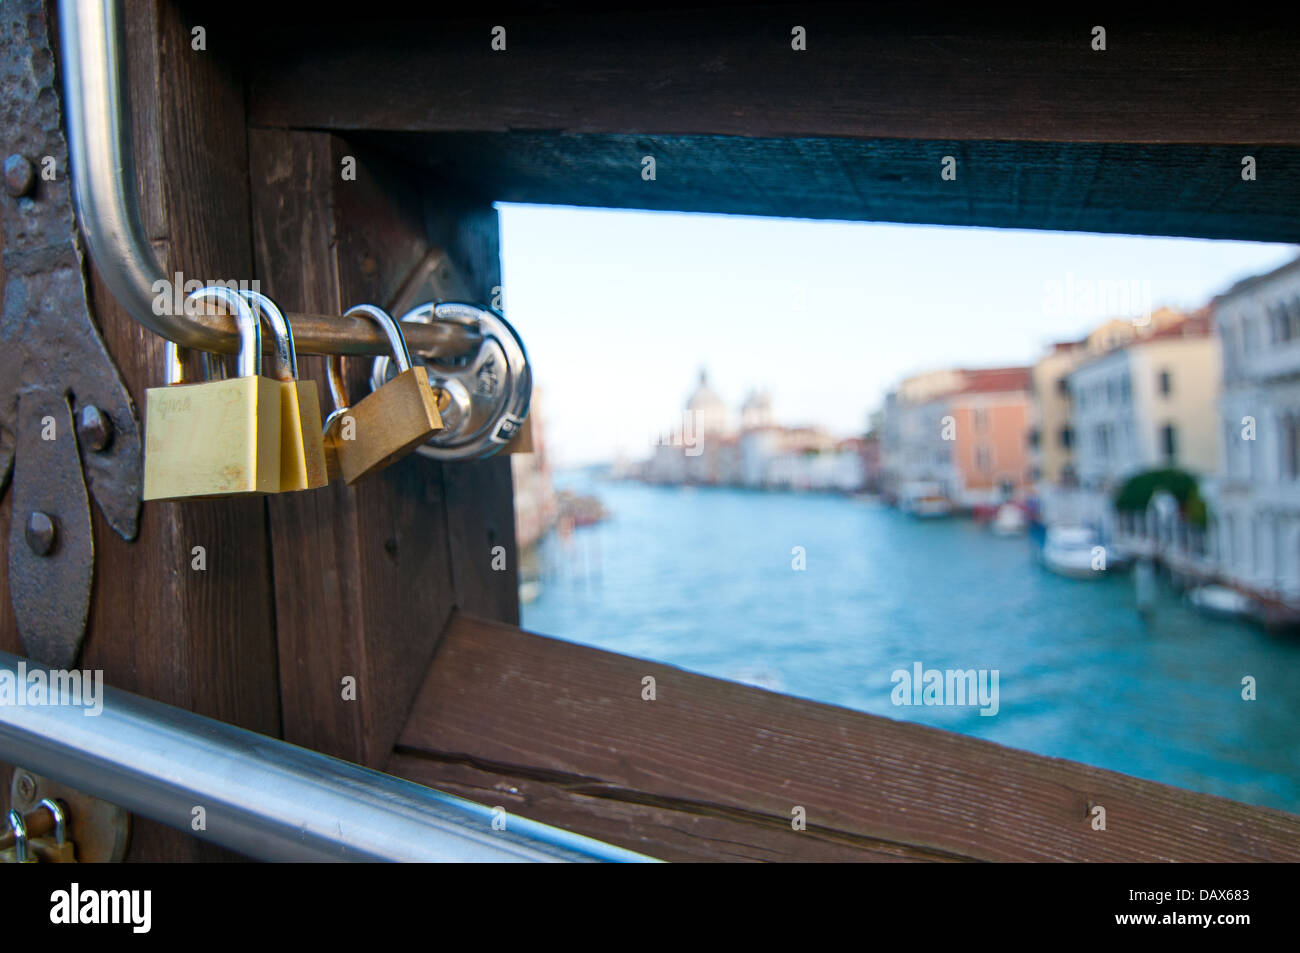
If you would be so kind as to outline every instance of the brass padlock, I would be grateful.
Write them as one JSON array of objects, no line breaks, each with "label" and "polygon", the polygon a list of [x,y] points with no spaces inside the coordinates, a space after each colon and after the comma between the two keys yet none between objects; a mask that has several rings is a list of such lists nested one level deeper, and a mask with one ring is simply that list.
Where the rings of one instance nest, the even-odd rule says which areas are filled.
[{"label": "brass padlock", "polygon": [[186,385],[177,348],[168,341],[168,386],[146,390],[145,458],[143,500],[273,493],[279,491],[281,446],[281,387],[278,381],[261,376],[261,336],[259,318],[235,291],[220,287],[205,287],[190,294],[188,302],[217,297],[236,315],[241,341],[237,378]]},{"label": "brass padlock", "polygon": [[17,811],[11,809],[8,813],[7,818],[14,837],[14,847],[0,851],[0,863],[37,863],[37,857],[30,852],[25,822],[23,816]]},{"label": "brass padlock", "polygon": [[341,355],[331,356],[329,367],[329,385],[335,409],[328,417],[325,426],[325,441],[328,464],[350,484],[389,465],[424,443],[442,427],[436,395],[430,386],[425,367],[411,367],[410,353],[398,323],[384,311],[372,305],[362,304],[349,309],[347,316],[359,314],[371,318],[384,329],[392,346],[398,370],[395,377],[352,406],[348,406]]},{"label": "brass padlock", "polygon": [[37,807],[43,808],[51,813],[54,819],[53,837],[47,836],[31,838],[28,845],[30,853],[34,854],[38,861],[50,863],[76,863],[75,846],[68,837],[66,813],[61,802],[51,798],[43,798]]},{"label": "brass padlock", "polygon": [[322,436],[322,423],[316,382],[309,380],[299,380],[295,347],[290,326],[284,315],[268,297],[258,292],[245,290],[239,293],[266,318],[276,340],[274,377],[280,382],[281,424],[280,492],[320,488],[329,482]]}]

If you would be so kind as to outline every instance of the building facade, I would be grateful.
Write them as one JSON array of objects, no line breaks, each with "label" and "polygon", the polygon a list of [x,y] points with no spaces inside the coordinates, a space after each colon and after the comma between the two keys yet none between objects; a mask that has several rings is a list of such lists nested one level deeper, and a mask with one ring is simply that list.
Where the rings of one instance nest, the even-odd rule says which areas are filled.
[{"label": "building facade", "polygon": [[1223,389],[1217,416],[1222,465],[1210,496],[1211,553],[1221,575],[1232,583],[1294,603],[1300,602],[1300,258],[1272,272],[1240,282],[1213,302],[1213,319],[1223,358]]},{"label": "building facade", "polygon": [[988,505],[1021,496],[1029,481],[1028,435],[1030,373],[1028,367],[979,369],[948,369],[907,378],[886,398],[880,432],[884,491],[894,500],[921,495],[941,494],[960,507]]},{"label": "building facade", "polygon": [[1085,488],[1109,494],[1133,474],[1149,469],[1176,467],[1200,476],[1212,476],[1218,468],[1219,448],[1214,429],[1205,422],[1215,419],[1220,377],[1220,351],[1207,310],[1139,337],[1080,363],[1067,377],[1073,417],[1073,457],[1078,479]]}]

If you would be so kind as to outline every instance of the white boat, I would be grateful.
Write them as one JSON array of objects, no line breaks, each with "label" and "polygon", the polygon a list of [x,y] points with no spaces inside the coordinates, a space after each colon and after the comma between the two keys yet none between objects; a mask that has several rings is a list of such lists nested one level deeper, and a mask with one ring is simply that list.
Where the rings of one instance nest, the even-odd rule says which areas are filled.
[{"label": "white boat", "polygon": [[1091,530],[1080,527],[1050,527],[1047,531],[1042,553],[1043,564],[1058,575],[1081,579],[1099,578],[1105,574],[1104,559],[1098,559],[1103,555],[1095,552],[1098,547],[1095,534]]},{"label": "white boat", "polygon": [[1254,614],[1256,607],[1254,600],[1242,593],[1220,585],[1206,585],[1191,590],[1187,596],[1189,602],[1197,609],[1207,614],[1227,618],[1241,618],[1250,617]]},{"label": "white boat", "polygon": [[995,535],[1004,536],[1015,536],[1023,534],[1026,530],[1028,521],[1022,508],[1014,504],[1006,503],[999,508],[991,525],[991,530]]},{"label": "white boat", "polygon": [[922,482],[906,485],[900,494],[900,509],[904,512],[920,518],[948,517],[953,511],[953,504],[944,493],[941,485],[931,482]]}]

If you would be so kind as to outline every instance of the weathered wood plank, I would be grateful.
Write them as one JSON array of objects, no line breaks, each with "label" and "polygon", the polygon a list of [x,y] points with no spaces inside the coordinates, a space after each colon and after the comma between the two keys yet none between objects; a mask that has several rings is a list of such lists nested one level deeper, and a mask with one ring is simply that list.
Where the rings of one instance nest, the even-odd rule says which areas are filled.
[{"label": "weathered wood plank", "polygon": [[[530,131],[504,133],[373,133],[366,138],[374,145],[422,164],[431,174],[484,192],[498,201],[835,219],[1280,241],[1300,239],[1300,149],[1275,147],[982,142],[931,140],[782,139],[727,136],[572,135]],[[1254,181],[1241,180],[1241,157],[1248,153],[1255,157],[1260,176]],[[645,155],[656,158],[654,181],[640,178]],[[943,157],[956,159],[956,179],[941,178]]]},{"label": "weathered wood plank", "polygon": [[[452,601],[439,471],[405,461],[350,488],[340,481],[323,490],[277,496],[269,500],[285,738],[295,743],[364,764],[375,764],[391,744]],[[357,180],[343,180],[341,162],[349,150],[331,134],[254,129],[250,134],[250,173],[254,197],[254,241],[261,288],[285,308],[337,313],[363,300],[384,304],[426,251],[417,194],[413,214],[403,212],[368,166],[359,167]],[[324,357],[302,357],[299,375],[315,380],[323,401],[329,402]],[[361,386],[368,360],[345,362],[354,400],[365,393]],[[344,678],[355,679],[355,700],[344,697]]]},{"label": "weathered wood plank", "polygon": [[[857,847],[863,859],[896,858],[1002,861],[1294,861],[1300,858],[1300,816],[1208,796],[905,722],[899,722],[696,675],[672,667],[567,643],[457,614],[452,618],[388,768],[435,787],[447,787],[514,808],[518,813],[646,852],[662,836],[664,853],[679,859],[831,859]],[[1105,806],[1107,831],[1092,830],[1091,807]],[[642,700],[642,678],[656,678],[657,700]],[[806,810],[808,831],[791,829],[793,808]],[[692,841],[693,829],[724,842]]]},{"label": "weathered wood plank", "polygon": [[[258,7],[259,29],[249,36],[252,54],[267,49],[250,81],[250,113],[255,124],[348,130],[499,131],[523,129],[594,133],[1222,144],[1242,142],[1300,145],[1300,78],[1294,69],[1298,39],[1285,20],[1250,9],[1212,17],[1181,10],[1178,17],[1132,7],[1090,7],[1087,15],[1043,7],[1029,13],[939,4],[836,4],[732,5],[660,3],[653,9],[617,10],[566,2],[537,10],[505,3],[484,14],[399,6],[360,18],[303,18]],[[806,27],[806,52],[792,50],[792,28]],[[490,49],[495,25],[507,28],[505,51]],[[1106,27],[1106,51],[1092,49],[1092,28]]]},{"label": "weathered wood plank", "polygon": [[[281,496],[270,500],[285,738],[298,744],[371,766],[384,763],[454,603],[492,617],[517,620],[517,603],[500,598],[501,588],[514,593],[515,576],[485,584],[487,556],[480,571],[473,569],[482,546],[471,547],[470,526],[480,535],[501,523],[512,525],[510,486],[475,464],[442,465],[415,454],[349,488],[340,482],[322,491]],[[264,290],[286,308],[335,313],[365,301],[398,311],[418,301],[455,295],[478,300],[484,280],[497,280],[495,212],[486,225],[477,205],[464,215],[448,211],[463,201],[442,193],[437,216],[428,214],[425,197],[406,169],[360,150],[328,133],[252,129],[250,156],[257,269]],[[368,394],[369,359],[345,363],[353,400]],[[328,401],[324,358],[301,358],[300,373],[315,380],[323,400]],[[344,698],[343,678],[356,679],[356,700]],[[344,158],[355,160],[356,179],[342,177]],[[480,236],[477,245],[462,235]]]},{"label": "weathered wood plank", "polygon": [[[515,534],[512,473],[509,457],[500,453],[490,459],[447,464],[442,467],[452,572],[457,606],[466,613],[514,624],[519,621],[518,568]],[[439,176],[425,175],[423,186],[425,214],[430,241],[444,254],[446,263],[421,286],[410,288],[396,310],[402,311],[431,299],[460,300],[492,306],[501,286],[498,214],[474,189]],[[505,567],[492,556],[498,545],[504,549]],[[444,270],[454,277],[453,284],[441,287],[434,280],[445,281]]]}]

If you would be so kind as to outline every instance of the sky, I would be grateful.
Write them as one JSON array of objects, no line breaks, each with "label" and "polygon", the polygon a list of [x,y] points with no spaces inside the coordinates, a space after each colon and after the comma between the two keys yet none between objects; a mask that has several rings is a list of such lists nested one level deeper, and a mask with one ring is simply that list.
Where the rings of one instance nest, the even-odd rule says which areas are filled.
[{"label": "sky", "polygon": [[572,466],[649,456],[657,435],[680,424],[682,408],[704,368],[715,391],[734,408],[755,388],[769,391],[777,424],[820,426],[846,437],[864,432],[869,413],[904,375],[943,367],[1030,364],[1055,340],[1078,339],[1115,309],[1138,318],[1151,307],[1196,308],[1240,279],[1275,268],[1299,254],[1297,246],[1074,233],[863,223],[501,204],[503,309],[528,348],[553,465]]}]

